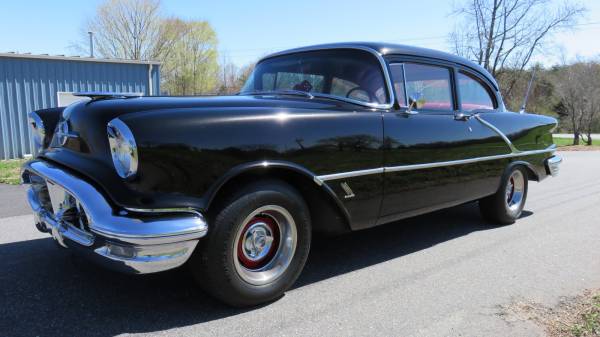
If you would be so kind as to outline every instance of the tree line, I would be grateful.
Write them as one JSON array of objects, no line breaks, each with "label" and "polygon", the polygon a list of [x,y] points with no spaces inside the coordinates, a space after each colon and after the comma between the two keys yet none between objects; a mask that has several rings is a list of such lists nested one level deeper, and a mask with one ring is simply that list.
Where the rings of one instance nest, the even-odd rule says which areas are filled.
[{"label": "tree line", "polygon": [[161,93],[171,95],[201,95],[234,93],[238,91],[254,65],[249,65],[239,68],[231,62],[219,62],[217,34],[208,22],[200,20],[187,20],[163,15],[160,0],[107,0],[99,5],[94,16],[87,21],[82,32],[82,40],[74,47],[81,52],[87,51],[89,47],[87,37],[88,31],[93,33],[95,51],[100,57],[141,60],[155,60],[161,62]]},{"label": "tree line", "polygon": [[548,54],[554,33],[573,29],[587,10],[579,1],[525,0],[463,0],[453,12],[458,18],[458,23],[449,38],[454,53],[472,60],[487,69],[498,81],[507,108],[513,111],[519,111],[522,107],[524,96],[535,68],[535,76],[526,111],[556,116],[561,121],[559,130],[574,133],[573,143],[578,144],[583,139],[588,145],[592,144],[592,133],[600,131],[600,66],[597,60],[582,60],[546,68],[537,65],[531,66],[532,60],[541,53]]},{"label": "tree line", "polygon": [[[548,52],[548,47],[555,33],[572,29],[586,12],[586,8],[576,1],[544,0],[461,0],[453,12],[457,19],[457,23],[449,38],[452,51],[479,64],[488,70],[498,81],[507,107],[513,111],[519,111],[533,68],[536,72],[527,111],[557,116],[561,119],[561,130],[575,133],[574,143],[578,144],[580,139],[591,144],[591,133],[600,132],[600,101],[600,74],[598,61],[578,61],[545,69],[538,65],[531,66],[536,55]],[[184,20],[163,15],[160,0],[107,0],[97,8],[96,15],[87,22],[84,32],[94,31],[96,49],[101,57],[161,61],[162,93],[172,95],[232,94],[239,90],[253,69],[253,63],[239,68],[224,57],[219,60],[217,34],[208,22],[196,20]],[[80,50],[87,50],[87,37],[79,45]]]}]

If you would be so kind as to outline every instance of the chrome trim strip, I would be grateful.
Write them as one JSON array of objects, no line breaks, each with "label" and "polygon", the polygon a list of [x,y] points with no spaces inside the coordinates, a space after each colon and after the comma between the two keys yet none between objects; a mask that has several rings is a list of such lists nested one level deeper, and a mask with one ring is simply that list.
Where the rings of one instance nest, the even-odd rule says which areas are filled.
[{"label": "chrome trim strip", "polygon": [[521,151],[517,149],[506,135],[492,124],[484,120],[479,114],[475,114],[474,117],[476,119],[481,123],[489,128],[493,131],[497,133],[507,144],[513,153],[520,153]]},{"label": "chrome trim strip", "polygon": [[452,161],[439,162],[420,164],[406,165],[402,166],[388,167],[385,168],[385,172],[393,172],[414,170],[432,168],[442,167],[447,166],[453,166],[473,163],[494,160],[503,159],[522,156],[529,155],[533,155],[551,152],[556,151],[553,147],[552,149],[537,150],[506,154],[472,158]]},{"label": "chrome trim strip", "polygon": [[124,207],[125,210],[136,213],[151,213],[156,214],[179,213],[187,213],[194,214],[199,217],[203,219],[203,216],[199,210],[190,207],[186,208],[168,208],[152,209],[132,208],[128,207]]},{"label": "chrome trim strip", "polygon": [[279,56],[288,55],[305,52],[325,50],[346,49],[365,51],[374,55],[379,62],[384,75],[389,96],[389,102],[384,104],[362,102],[357,100],[342,99],[344,98],[336,96],[334,97],[356,104],[372,108],[385,109],[389,109],[393,108],[396,99],[386,61],[384,59],[382,54],[378,51],[372,48],[347,44],[341,44],[333,46],[315,46],[303,47],[274,53],[260,59],[257,64],[265,60]]},{"label": "chrome trim strip", "polygon": [[385,168],[380,168],[370,169],[354,171],[339,173],[324,175],[315,177],[321,181],[321,182],[330,180],[334,180],[353,177],[361,176],[365,175],[380,174],[384,173]]},{"label": "chrome trim strip", "polygon": [[353,171],[333,174],[323,175],[315,177],[315,182],[317,179],[322,182],[330,180],[334,180],[354,177],[366,175],[386,173],[387,172],[395,172],[415,170],[460,165],[486,161],[502,159],[524,156],[534,155],[546,153],[550,153],[556,151],[556,145],[552,145],[549,147],[542,150],[522,151],[517,153],[510,153],[506,154],[472,158],[459,160],[407,165],[395,166],[372,169]]}]

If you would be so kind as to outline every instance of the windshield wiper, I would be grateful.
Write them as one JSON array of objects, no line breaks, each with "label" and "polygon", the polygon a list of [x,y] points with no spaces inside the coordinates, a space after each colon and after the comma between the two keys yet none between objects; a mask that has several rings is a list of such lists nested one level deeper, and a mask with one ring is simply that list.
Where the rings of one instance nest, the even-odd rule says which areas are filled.
[{"label": "windshield wiper", "polygon": [[259,90],[255,91],[243,92],[239,93],[239,95],[267,95],[274,94],[295,95],[299,95],[307,97],[310,99],[314,99],[314,95],[309,92],[304,91],[300,90],[286,89],[288,90]]}]

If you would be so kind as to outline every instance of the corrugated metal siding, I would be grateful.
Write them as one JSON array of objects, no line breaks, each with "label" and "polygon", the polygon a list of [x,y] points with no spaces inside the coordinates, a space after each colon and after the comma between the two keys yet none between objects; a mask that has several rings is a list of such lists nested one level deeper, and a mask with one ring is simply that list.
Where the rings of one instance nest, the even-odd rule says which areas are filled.
[{"label": "corrugated metal siding", "polygon": [[[149,95],[149,64],[111,63],[70,60],[61,60],[15,57],[0,57],[0,159],[18,158],[35,152],[29,128],[27,124],[27,114],[31,111],[58,106],[57,92],[99,91],[116,92],[142,92]],[[160,78],[159,65],[152,65],[151,82],[153,95],[160,93]]]}]

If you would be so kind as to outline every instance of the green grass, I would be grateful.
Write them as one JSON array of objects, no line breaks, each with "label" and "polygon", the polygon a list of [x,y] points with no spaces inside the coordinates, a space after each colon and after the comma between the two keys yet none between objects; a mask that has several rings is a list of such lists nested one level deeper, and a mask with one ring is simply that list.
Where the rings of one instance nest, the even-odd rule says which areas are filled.
[{"label": "green grass", "polygon": [[22,164],[27,160],[24,159],[17,159],[13,160],[0,160],[0,183],[8,184],[12,184],[16,185],[20,183],[20,176],[21,168]]},{"label": "green grass", "polygon": [[[559,147],[565,146],[569,146],[573,145],[573,139],[571,138],[563,138],[553,137],[554,143]],[[593,139],[592,141],[592,145],[595,146],[600,146],[600,139]],[[581,139],[580,141],[580,145],[586,145]]]},{"label": "green grass", "polygon": [[578,337],[583,336],[600,336],[600,295],[597,295],[592,298],[592,300],[587,310],[580,314],[580,318],[579,322],[571,326],[571,332],[573,335]]}]

